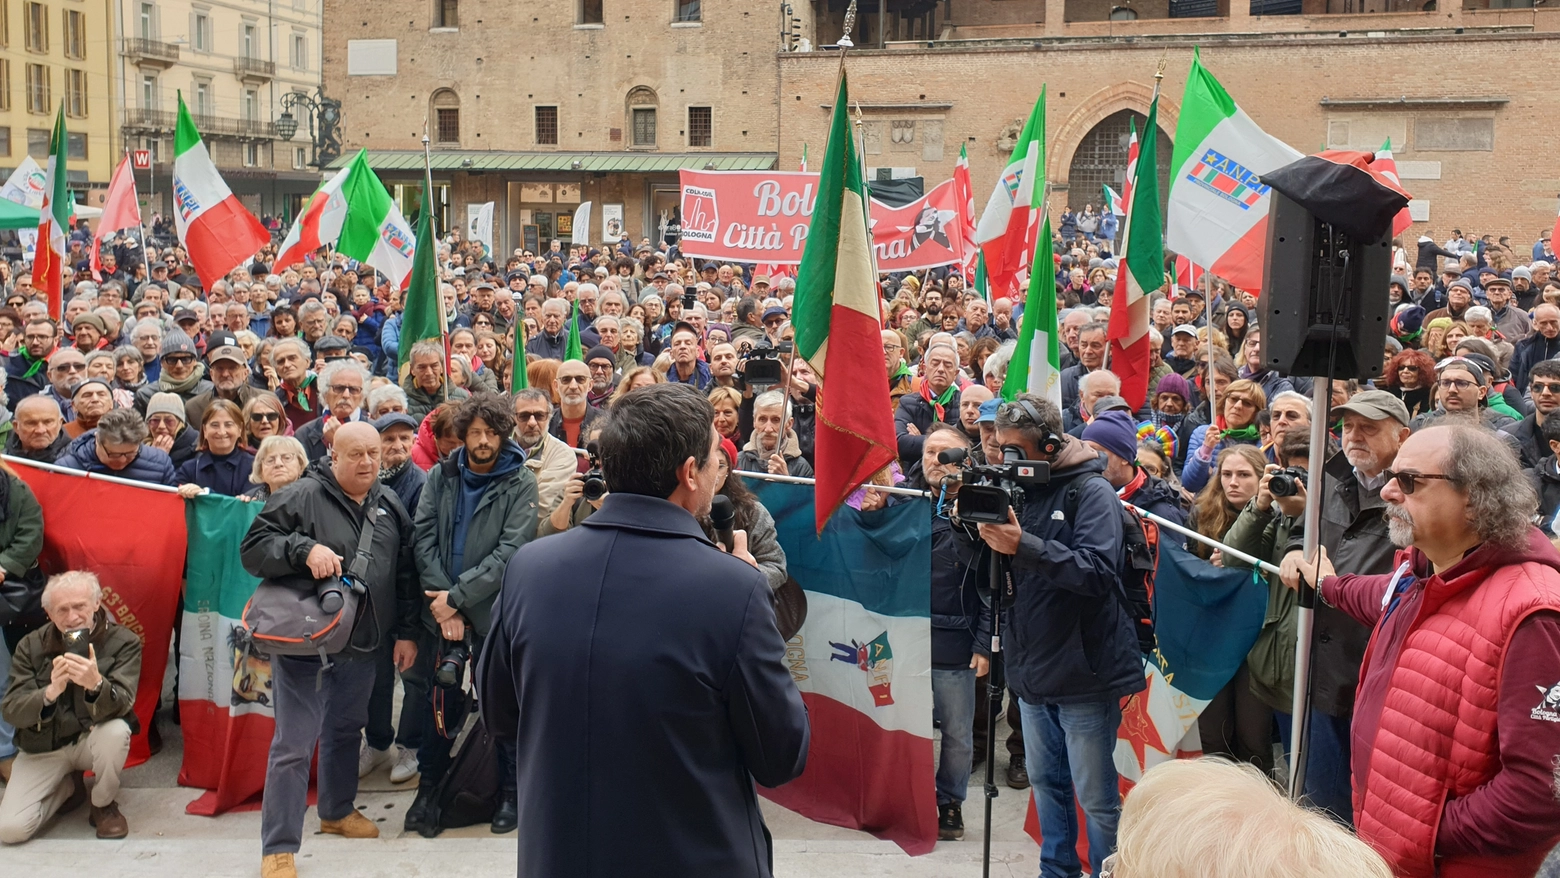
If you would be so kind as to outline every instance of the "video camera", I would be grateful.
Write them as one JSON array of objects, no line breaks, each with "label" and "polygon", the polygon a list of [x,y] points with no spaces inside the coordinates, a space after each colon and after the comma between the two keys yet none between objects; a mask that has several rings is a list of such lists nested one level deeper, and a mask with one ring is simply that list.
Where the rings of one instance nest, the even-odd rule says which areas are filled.
[{"label": "video camera", "polygon": [[[1007,524],[1009,520],[1008,509],[1012,510],[1015,516],[1022,512],[1024,499],[1023,486],[1048,484],[1050,477],[1050,462],[1023,459],[1024,450],[1016,445],[1003,445],[1003,462],[999,464],[971,464],[963,467],[962,486],[959,490],[955,510],[961,520],[976,523]],[[949,448],[938,454],[938,462],[946,464],[960,463],[968,459],[968,448]]]},{"label": "video camera", "polygon": [[741,374],[745,383],[749,386],[762,390],[780,384],[785,376],[781,356],[792,352],[794,345],[790,342],[781,342],[775,345],[766,338],[759,342],[746,354],[742,357]]}]

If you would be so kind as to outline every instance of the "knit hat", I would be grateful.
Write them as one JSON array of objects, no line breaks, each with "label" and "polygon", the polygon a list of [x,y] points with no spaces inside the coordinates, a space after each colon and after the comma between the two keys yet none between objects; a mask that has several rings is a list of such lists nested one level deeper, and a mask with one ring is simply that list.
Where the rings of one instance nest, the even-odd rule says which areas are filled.
[{"label": "knit hat", "polygon": [[590,349],[585,355],[584,360],[588,364],[593,360],[600,359],[604,359],[610,362],[615,362],[616,356],[608,346],[602,344],[598,344]]},{"label": "knit hat", "polygon": [[172,354],[188,354],[192,356],[197,356],[195,345],[189,336],[179,328],[174,327],[164,333],[160,353],[160,358],[166,357]]},{"label": "knit hat", "polygon": [[72,322],[72,329],[85,325],[91,326],[96,329],[100,336],[107,334],[107,324],[103,317],[94,313],[87,312],[78,315]]},{"label": "knit hat", "polygon": [[1176,373],[1172,372],[1163,376],[1159,381],[1154,392],[1155,396],[1165,393],[1172,393],[1180,396],[1184,400],[1190,402],[1192,398],[1190,386],[1184,377]]},{"label": "knit hat", "polygon": [[1130,414],[1117,410],[1111,410],[1103,413],[1094,418],[1083,431],[1082,438],[1086,441],[1092,441],[1123,460],[1131,462],[1136,460],[1137,424]]},{"label": "knit hat", "polygon": [[1523,266],[1517,266],[1512,271],[1512,279],[1523,279],[1531,281],[1532,277],[1530,268]]},{"label": "knit hat", "polygon": [[737,449],[733,441],[722,436],[720,446],[723,452],[727,457],[730,468],[735,469],[738,455]]},{"label": "knit hat", "polygon": [[1422,329],[1426,313],[1423,307],[1413,304],[1405,304],[1399,308],[1390,321],[1392,334],[1400,339],[1412,339],[1418,336]]},{"label": "knit hat", "polygon": [[173,415],[182,423],[187,423],[186,412],[184,402],[177,394],[169,392],[160,392],[152,395],[147,404],[145,416],[149,420],[156,415],[161,414]]},{"label": "knit hat", "polygon": [[1464,278],[1457,278],[1450,283],[1447,288],[1449,292],[1452,288],[1460,288],[1472,293],[1472,285]]}]

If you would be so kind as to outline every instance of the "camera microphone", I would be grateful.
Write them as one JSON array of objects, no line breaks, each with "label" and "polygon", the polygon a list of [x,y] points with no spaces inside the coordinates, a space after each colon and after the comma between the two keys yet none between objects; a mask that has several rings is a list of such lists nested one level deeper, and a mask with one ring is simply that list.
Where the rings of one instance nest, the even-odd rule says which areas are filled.
[{"label": "camera microphone", "polygon": [[961,463],[967,459],[969,453],[967,448],[954,447],[943,450],[938,454],[937,459],[938,463],[947,464]]},{"label": "camera microphone", "polygon": [[734,551],[734,540],[735,508],[729,497],[722,495],[717,495],[712,499],[710,511],[710,518],[712,526],[716,533],[718,541],[723,544],[728,552]]}]

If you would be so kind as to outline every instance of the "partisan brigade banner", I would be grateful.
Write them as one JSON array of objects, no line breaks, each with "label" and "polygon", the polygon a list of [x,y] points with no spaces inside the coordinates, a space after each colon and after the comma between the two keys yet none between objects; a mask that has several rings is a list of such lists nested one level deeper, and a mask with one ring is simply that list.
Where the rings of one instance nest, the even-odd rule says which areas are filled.
[{"label": "partisan brigade banner", "polygon": [[[681,251],[696,257],[744,262],[789,265],[800,264],[817,192],[818,174],[795,172],[708,172],[683,170],[681,174]],[[909,271],[965,262],[966,248],[953,180],[947,180],[908,205],[894,207],[873,199],[870,205],[875,259],[879,272]]]},{"label": "partisan brigade banner", "polygon": [[177,494],[33,466],[20,458],[6,457],[16,473],[31,488],[39,501],[46,524],[40,566],[48,576],[75,569],[96,573],[103,591],[102,608],[119,624],[135,632],[142,640],[143,656],[134,709],[141,729],[133,738],[127,765],[138,765],[150,756],[146,736],[160,697],[184,565],[186,540],[184,502]]},{"label": "partisan brigade banner", "polygon": [[814,492],[811,486],[753,481],[754,489],[776,522],[779,541],[786,552],[789,575],[805,590],[808,604],[806,623],[787,644],[787,661],[809,711],[811,734],[807,765],[801,777],[777,789],[759,788],[762,795],[815,821],[862,830],[894,842],[912,856],[931,852],[938,837],[932,732],[930,582],[931,531],[929,501],[917,498],[870,514],[842,505],[818,535],[815,529]]}]

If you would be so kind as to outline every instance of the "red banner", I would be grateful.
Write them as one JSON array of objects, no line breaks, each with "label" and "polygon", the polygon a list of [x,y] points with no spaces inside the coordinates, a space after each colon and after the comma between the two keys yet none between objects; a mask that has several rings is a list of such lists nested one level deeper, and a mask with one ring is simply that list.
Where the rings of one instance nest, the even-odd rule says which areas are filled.
[{"label": "red banner", "polygon": [[103,589],[102,605],[116,621],[141,636],[143,656],[135,709],[142,730],[133,738],[128,765],[139,764],[149,757],[146,735],[161,694],[182,578],[186,547],[184,500],[176,494],[29,466],[15,458],[7,458],[20,478],[30,486],[42,507],[45,524],[44,546],[39,563],[48,575],[73,569],[95,572]]},{"label": "red banner", "polygon": [[[685,253],[696,257],[751,263],[789,265],[800,264],[816,195],[818,174],[795,172],[711,172],[683,170],[681,174],[681,238],[678,246]],[[909,271],[963,262],[966,249],[953,182],[949,179],[910,204],[895,208],[874,199],[871,206],[874,252],[879,272]]]}]

